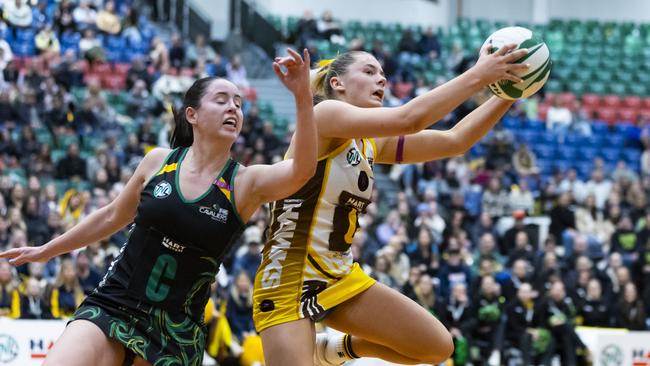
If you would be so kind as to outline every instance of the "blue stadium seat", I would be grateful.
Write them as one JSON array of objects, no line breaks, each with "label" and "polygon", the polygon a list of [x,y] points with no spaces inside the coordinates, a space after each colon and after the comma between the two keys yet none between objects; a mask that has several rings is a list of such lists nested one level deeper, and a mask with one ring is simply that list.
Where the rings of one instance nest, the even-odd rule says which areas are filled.
[{"label": "blue stadium seat", "polygon": [[24,43],[29,42],[33,43],[36,33],[35,31],[29,28],[25,28],[27,29],[17,29],[16,32],[16,41],[22,42]]},{"label": "blue stadium seat", "polygon": [[539,138],[539,133],[534,131],[526,130],[521,130],[519,134],[518,139],[522,142],[526,143],[530,146],[534,144]]},{"label": "blue stadium seat", "polygon": [[585,137],[585,140],[588,145],[592,147],[600,147],[603,145],[605,136],[604,135],[592,134],[591,136]]},{"label": "blue stadium seat", "polygon": [[12,45],[12,49],[15,55],[19,56],[20,57],[27,57],[34,56],[35,54],[35,46],[32,41],[27,43],[15,43]]},{"label": "blue stadium seat", "polygon": [[561,172],[565,172],[569,170],[569,169],[573,167],[573,161],[569,160],[555,160],[553,164],[553,168],[560,170]]},{"label": "blue stadium seat", "polygon": [[576,170],[580,178],[581,179],[586,180],[590,179],[592,170],[593,168],[593,161],[578,161],[575,165]]},{"label": "blue stadium seat", "polygon": [[556,148],[556,157],[560,159],[567,160],[575,160],[577,154],[577,150],[575,146],[575,145],[568,144],[564,143],[566,144],[560,145]]},{"label": "blue stadium seat", "polygon": [[521,125],[520,120],[514,117],[505,116],[501,121],[502,124],[504,128],[512,130],[520,129],[519,128]]},{"label": "blue stadium seat", "polygon": [[569,133],[565,135],[565,136],[563,144],[567,146],[575,147],[579,147],[584,145],[585,143],[585,139],[582,135],[571,133]]},{"label": "blue stadium seat", "polygon": [[578,151],[577,156],[577,160],[586,161],[592,163],[594,159],[598,156],[598,149],[594,147],[586,146],[585,147],[581,147]]},{"label": "blue stadium seat", "polygon": [[630,167],[639,172],[641,160],[641,153],[642,152],[637,149],[633,148],[626,148],[621,151],[621,157],[622,157]]},{"label": "blue stadium seat", "polygon": [[118,36],[114,36],[110,35],[112,36],[106,36],[104,40],[104,44],[108,51],[109,50],[116,50],[125,49],[126,47],[126,40],[122,37]]},{"label": "blue stadium seat", "polygon": [[602,156],[606,163],[616,163],[621,157],[621,150],[623,149],[617,148],[611,148],[607,147],[609,148],[604,148],[600,149],[599,154],[601,156]]},{"label": "blue stadium seat", "polygon": [[604,146],[617,147],[619,148],[624,146],[626,138],[623,134],[615,133],[609,133],[611,134],[607,134],[604,138]]},{"label": "blue stadium seat", "polygon": [[537,160],[537,164],[543,176],[547,176],[551,175],[553,171],[553,167],[552,162],[553,164],[553,159],[548,159],[540,158]]},{"label": "blue stadium seat", "polygon": [[546,131],[546,125],[544,121],[538,120],[529,120],[527,124],[528,128],[532,130],[542,132]]},{"label": "blue stadium seat", "polygon": [[481,212],[481,206],[482,192],[475,190],[466,190],[464,194],[464,201],[465,207],[468,211],[471,216],[478,216]]},{"label": "blue stadium seat", "polygon": [[604,135],[608,133],[609,131],[609,127],[606,123],[598,122],[593,122],[591,125],[592,133],[596,135]]},{"label": "blue stadium seat", "polygon": [[537,144],[533,146],[533,150],[536,155],[541,158],[546,159],[553,159],[555,156],[555,149],[553,145],[543,144]]},{"label": "blue stadium seat", "polygon": [[536,142],[539,143],[547,145],[555,145],[557,141],[557,137],[554,133],[550,132],[542,131],[544,132],[539,133]]}]

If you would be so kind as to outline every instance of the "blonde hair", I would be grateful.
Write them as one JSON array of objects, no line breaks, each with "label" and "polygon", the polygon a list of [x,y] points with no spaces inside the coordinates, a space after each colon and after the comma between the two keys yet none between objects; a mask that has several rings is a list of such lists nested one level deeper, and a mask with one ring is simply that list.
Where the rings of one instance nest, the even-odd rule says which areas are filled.
[{"label": "blonde hair", "polygon": [[357,55],[366,52],[362,51],[349,51],[338,55],[334,59],[324,60],[320,61],[316,72],[311,81],[311,87],[315,105],[327,99],[335,99],[335,95],[330,83],[331,77],[339,77],[343,75],[348,71],[348,67],[355,61]]}]

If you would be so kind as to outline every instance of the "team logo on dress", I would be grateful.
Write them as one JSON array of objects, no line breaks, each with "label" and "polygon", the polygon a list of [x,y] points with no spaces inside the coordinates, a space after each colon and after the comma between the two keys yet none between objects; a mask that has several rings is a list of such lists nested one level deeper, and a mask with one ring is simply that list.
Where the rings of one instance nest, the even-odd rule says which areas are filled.
[{"label": "team logo on dress", "polygon": [[219,207],[216,203],[211,207],[202,206],[199,208],[199,212],[208,216],[213,220],[218,221],[222,223],[226,223],[228,219],[228,210],[223,208],[219,208]]},{"label": "team logo on dress", "polygon": [[153,193],[154,197],[159,199],[163,199],[167,197],[171,194],[172,189],[171,184],[166,181],[160,181],[155,187]]},{"label": "team logo on dress", "polygon": [[361,156],[356,148],[353,148],[348,151],[346,158],[347,156],[347,161],[350,165],[354,166],[358,165],[361,161]]}]

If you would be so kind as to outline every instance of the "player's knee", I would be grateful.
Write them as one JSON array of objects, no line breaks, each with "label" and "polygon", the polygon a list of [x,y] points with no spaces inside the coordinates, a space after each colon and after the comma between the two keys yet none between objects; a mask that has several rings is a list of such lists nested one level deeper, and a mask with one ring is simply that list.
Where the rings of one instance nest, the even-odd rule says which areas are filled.
[{"label": "player's knee", "polygon": [[450,358],[454,351],[453,338],[449,332],[445,331],[445,332],[428,341],[426,346],[421,348],[421,354],[417,357],[422,363],[433,364],[438,364],[443,362]]}]

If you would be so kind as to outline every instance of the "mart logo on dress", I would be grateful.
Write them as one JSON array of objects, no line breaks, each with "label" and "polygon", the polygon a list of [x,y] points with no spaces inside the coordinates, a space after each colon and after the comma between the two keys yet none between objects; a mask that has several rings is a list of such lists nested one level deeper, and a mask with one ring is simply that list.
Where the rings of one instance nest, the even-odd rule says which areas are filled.
[{"label": "mart logo on dress", "polygon": [[160,181],[155,187],[153,193],[154,197],[159,199],[163,199],[167,197],[171,194],[172,189],[171,184],[166,181]]}]

